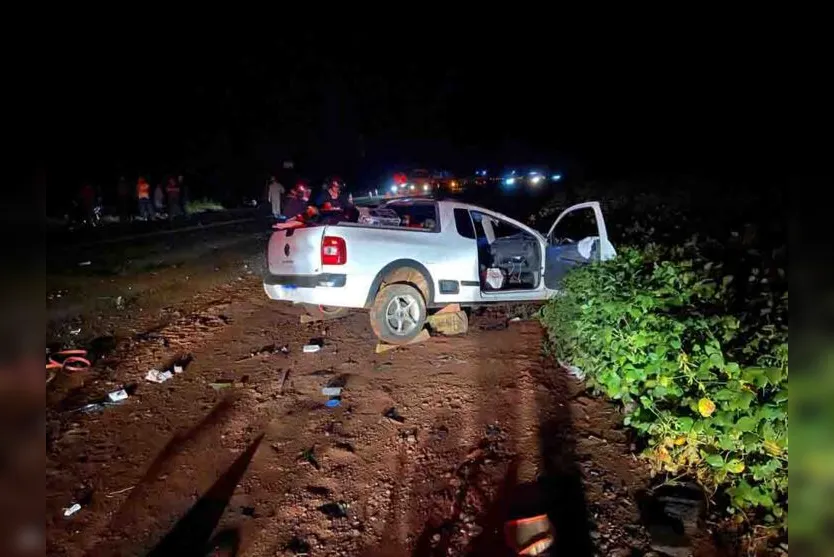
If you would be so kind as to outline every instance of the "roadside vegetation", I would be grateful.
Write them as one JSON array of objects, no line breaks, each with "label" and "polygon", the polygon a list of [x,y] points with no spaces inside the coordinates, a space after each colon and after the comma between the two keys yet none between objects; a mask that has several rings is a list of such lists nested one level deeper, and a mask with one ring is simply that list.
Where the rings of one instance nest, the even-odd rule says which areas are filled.
[{"label": "roadside vegetation", "polygon": [[210,211],[220,211],[224,210],[224,206],[218,202],[207,198],[203,198],[201,199],[188,201],[186,205],[186,210],[188,214],[200,213]]},{"label": "roadside vegetation", "polygon": [[[756,529],[772,528],[774,533],[787,528],[788,444],[788,302],[784,230],[781,219],[772,218],[780,202],[766,193],[736,206],[719,196],[702,205],[673,190],[665,196],[625,195],[623,189],[601,196],[612,239],[619,251],[616,260],[571,271],[565,279],[565,294],[544,307],[540,316],[548,331],[548,351],[586,381],[590,389],[622,404],[624,424],[634,431],[639,452],[661,483],[693,478],[706,490],[717,509]],[[554,212],[548,207],[539,216]]]}]

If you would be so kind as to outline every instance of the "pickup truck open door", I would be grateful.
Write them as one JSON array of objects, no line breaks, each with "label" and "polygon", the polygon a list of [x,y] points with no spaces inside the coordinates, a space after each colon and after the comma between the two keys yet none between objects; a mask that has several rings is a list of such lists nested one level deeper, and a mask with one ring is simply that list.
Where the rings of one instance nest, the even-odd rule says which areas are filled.
[{"label": "pickup truck open door", "polygon": [[616,256],[616,252],[609,240],[606,226],[599,202],[593,201],[578,204],[565,209],[556,219],[548,232],[545,261],[545,286],[551,290],[558,290],[566,273],[573,267],[611,259]]}]

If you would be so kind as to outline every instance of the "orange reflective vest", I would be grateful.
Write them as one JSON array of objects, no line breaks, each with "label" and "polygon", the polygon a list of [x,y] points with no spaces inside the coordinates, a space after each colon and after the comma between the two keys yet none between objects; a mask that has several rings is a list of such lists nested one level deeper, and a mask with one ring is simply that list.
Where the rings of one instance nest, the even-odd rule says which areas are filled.
[{"label": "orange reflective vest", "polygon": [[139,181],[137,184],[137,195],[139,199],[150,199],[150,185],[145,181]]}]

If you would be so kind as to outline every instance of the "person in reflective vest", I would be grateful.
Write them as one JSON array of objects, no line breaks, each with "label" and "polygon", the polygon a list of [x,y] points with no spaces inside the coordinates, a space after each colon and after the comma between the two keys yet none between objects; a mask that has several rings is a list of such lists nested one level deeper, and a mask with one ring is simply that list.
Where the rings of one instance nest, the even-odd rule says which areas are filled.
[{"label": "person in reflective vest", "polygon": [[150,198],[151,191],[150,185],[144,177],[139,177],[137,184],[137,193],[139,214],[142,219],[149,220],[153,218],[154,213]]}]

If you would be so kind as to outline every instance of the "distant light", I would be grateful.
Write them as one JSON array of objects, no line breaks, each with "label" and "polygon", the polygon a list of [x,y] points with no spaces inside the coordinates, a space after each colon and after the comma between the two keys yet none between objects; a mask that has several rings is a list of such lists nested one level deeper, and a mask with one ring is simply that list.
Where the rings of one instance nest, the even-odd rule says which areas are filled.
[{"label": "distant light", "polygon": [[410,190],[414,190],[415,189],[415,185],[413,184],[409,184],[408,186]]},{"label": "distant light", "polygon": [[515,172],[517,171],[513,170],[511,172],[512,175],[514,175],[517,173]]},{"label": "distant light", "polygon": [[561,174],[555,174],[550,178],[554,181],[558,181],[562,178]]},{"label": "distant light", "polygon": [[430,187],[429,184],[424,184],[423,187],[423,191],[429,191]]},{"label": "distant light", "polygon": [[532,176],[538,174],[536,171],[532,171],[528,172],[528,175]]},{"label": "distant light", "polygon": [[390,188],[392,192],[396,193],[398,190],[398,186],[395,184],[390,187]]},{"label": "distant light", "polygon": [[515,183],[515,178],[513,177],[509,177],[504,180],[504,184],[510,186],[514,185]]},{"label": "distant light", "polygon": [[541,182],[542,178],[542,176],[540,175],[535,175],[531,177],[530,180],[533,185],[535,185]]}]

